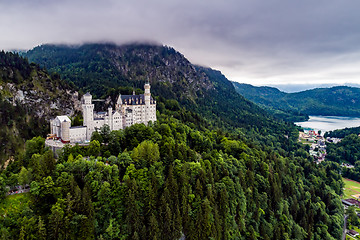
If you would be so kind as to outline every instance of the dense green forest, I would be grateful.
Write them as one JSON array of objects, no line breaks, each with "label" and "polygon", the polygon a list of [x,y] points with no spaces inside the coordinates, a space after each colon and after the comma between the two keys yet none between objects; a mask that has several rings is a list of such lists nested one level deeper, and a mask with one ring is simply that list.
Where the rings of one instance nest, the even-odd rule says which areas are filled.
[{"label": "dense green forest", "polygon": [[341,170],[343,176],[351,179],[356,181],[360,181],[360,137],[356,134],[351,134],[345,136],[340,142],[336,144],[332,143],[327,143],[327,160],[336,162],[340,164],[343,163],[348,163],[354,166],[353,168],[349,168],[344,165]]},{"label": "dense green forest", "polygon": [[[342,192],[343,183],[339,174],[339,166],[336,162],[313,163],[303,145],[297,141],[298,132],[294,125],[278,119],[236,93],[233,86],[220,72],[190,64],[182,55],[171,48],[158,46],[132,45],[123,46],[92,44],[75,47],[45,45],[33,50],[33,56],[55,66],[45,65],[56,77],[58,72],[71,85],[83,92],[89,90],[98,97],[115,96],[134,87],[140,92],[145,80],[150,79],[153,95],[157,100],[157,121],[148,125],[136,124],[123,130],[111,131],[106,126],[94,133],[88,146],[66,146],[56,159],[51,151],[45,148],[43,134],[26,141],[24,152],[19,152],[6,168],[0,171],[0,238],[5,239],[178,239],[182,237],[192,239],[339,239],[342,233],[344,212],[339,196]],[[6,192],[19,184],[30,187],[30,192],[6,196]]]},{"label": "dense green forest", "polygon": [[339,129],[332,131],[326,132],[324,135],[324,137],[328,137],[343,138],[349,135],[354,134],[359,135],[360,133],[360,127],[352,127],[354,128],[349,128]]},{"label": "dense green forest", "polygon": [[[65,82],[61,80],[59,74],[54,74],[51,76],[45,71],[35,64],[31,64],[25,59],[16,54],[9,52],[0,51],[0,147],[0,167],[8,157],[17,153],[23,149],[26,140],[38,135],[45,136],[48,131],[48,121],[50,116],[57,113],[62,113],[58,110],[64,111],[73,105],[68,96],[70,95],[65,91],[69,89]],[[50,104],[58,104],[57,108],[51,108]]]},{"label": "dense green forest", "polygon": [[330,143],[327,144],[327,159],[340,163],[345,162],[352,164],[354,164],[358,161],[360,160],[360,137],[357,137],[359,136],[355,134],[351,134],[343,138],[340,142],[336,144]]},{"label": "dense green forest", "polygon": [[[287,158],[269,147],[249,146],[238,138],[237,134],[205,128],[205,120],[182,108],[174,111],[165,107],[158,114],[158,121],[148,125],[136,124],[123,130],[110,132],[106,126],[94,135],[88,147],[66,147],[56,162],[52,152],[44,148],[44,138],[38,137],[27,141],[25,155],[1,173],[3,198],[5,185],[30,184],[32,190],[22,198],[24,202],[17,207],[8,209],[5,217],[0,218],[0,234],[5,239],[179,239],[182,235],[189,239],[339,239],[342,233],[343,209],[338,195],[342,192],[343,184],[335,163],[314,164],[311,160],[301,157],[304,152],[299,149]],[[173,105],[165,101],[164,106]]]},{"label": "dense green forest", "polygon": [[286,93],[272,87],[256,87],[248,84],[244,84],[233,82],[236,91],[248,99],[268,109],[283,118],[292,121],[305,121],[308,115],[341,116],[360,116],[360,88],[342,86],[327,88],[319,88],[293,93]]}]

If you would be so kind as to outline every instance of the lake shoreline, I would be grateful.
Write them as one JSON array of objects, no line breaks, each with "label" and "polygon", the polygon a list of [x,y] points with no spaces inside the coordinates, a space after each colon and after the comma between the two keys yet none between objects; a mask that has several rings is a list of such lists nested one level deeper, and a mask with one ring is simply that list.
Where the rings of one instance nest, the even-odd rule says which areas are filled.
[{"label": "lake shoreline", "polygon": [[332,131],[338,129],[342,129],[347,128],[356,127],[360,126],[360,117],[335,116],[327,116],[315,115],[311,115],[310,117],[309,115],[309,120],[302,122],[295,122],[296,125],[301,127],[305,130],[310,130],[319,131],[319,130],[324,134],[325,132]]}]

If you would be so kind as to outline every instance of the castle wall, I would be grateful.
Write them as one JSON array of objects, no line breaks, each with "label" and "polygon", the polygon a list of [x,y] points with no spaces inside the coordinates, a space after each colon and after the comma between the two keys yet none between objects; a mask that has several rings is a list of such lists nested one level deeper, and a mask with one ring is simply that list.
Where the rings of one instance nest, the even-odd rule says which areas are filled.
[{"label": "castle wall", "polygon": [[57,119],[53,119],[51,122],[50,130],[51,128],[51,134],[56,134],[56,136],[60,137],[61,135],[61,125],[60,121],[56,118]]},{"label": "castle wall", "polygon": [[112,118],[112,130],[118,130],[122,129],[122,118],[119,112],[116,111],[113,115]]},{"label": "castle wall", "polygon": [[148,105],[144,104],[140,105],[132,105],[122,104],[121,108],[121,112],[123,115],[123,128],[130,126],[133,124],[140,123],[144,123],[146,126],[150,120],[152,122],[156,121],[156,104],[154,100],[154,103],[149,103]]},{"label": "castle wall", "polygon": [[149,104],[151,105],[147,106],[146,111],[146,123],[148,123],[150,121],[154,122],[155,120],[156,122],[156,104]]},{"label": "castle wall", "polygon": [[66,126],[70,124],[69,128],[71,125],[71,120],[66,116],[57,116],[56,118],[51,120],[50,123],[50,130],[51,134],[56,134],[57,137],[62,137],[63,133],[62,132],[62,125],[65,120],[67,122]]},{"label": "castle wall", "polygon": [[131,106],[129,107],[128,107],[124,110],[123,125],[123,129],[130,126],[134,124],[133,121],[133,111]]},{"label": "castle wall", "polygon": [[94,118],[93,123],[92,125],[94,129],[99,129],[106,124],[108,124],[108,121],[105,121],[105,119],[95,119]]},{"label": "castle wall", "polygon": [[71,127],[69,130],[70,138],[70,142],[82,142],[86,140],[87,140],[87,128],[82,126],[83,127]]}]

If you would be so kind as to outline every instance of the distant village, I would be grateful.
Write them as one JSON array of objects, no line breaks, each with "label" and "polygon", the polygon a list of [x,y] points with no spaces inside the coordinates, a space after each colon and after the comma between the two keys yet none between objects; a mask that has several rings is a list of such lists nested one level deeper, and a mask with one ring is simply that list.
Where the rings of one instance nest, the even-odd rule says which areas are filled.
[{"label": "distant village", "polygon": [[[320,163],[325,160],[326,154],[326,143],[335,143],[335,144],[341,141],[341,139],[339,138],[333,138],[327,137],[326,139],[322,136],[320,131],[317,132],[313,130],[309,130],[304,132],[299,132],[299,141],[310,146],[309,153],[310,155],[314,157],[314,161],[317,163]],[[344,164],[344,166],[349,165],[345,167],[352,167],[354,166],[348,164]]]}]

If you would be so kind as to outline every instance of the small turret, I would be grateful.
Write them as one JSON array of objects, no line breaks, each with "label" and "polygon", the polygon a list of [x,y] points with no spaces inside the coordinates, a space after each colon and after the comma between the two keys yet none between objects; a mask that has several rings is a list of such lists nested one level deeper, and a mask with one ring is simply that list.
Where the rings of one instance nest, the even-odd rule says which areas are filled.
[{"label": "small turret", "polygon": [[115,111],[119,111],[121,107],[122,103],[123,105],[121,95],[120,93],[115,106]]},{"label": "small turret", "polygon": [[92,102],[92,96],[88,91],[84,96],[83,94],[82,100],[82,104],[91,104]]}]

